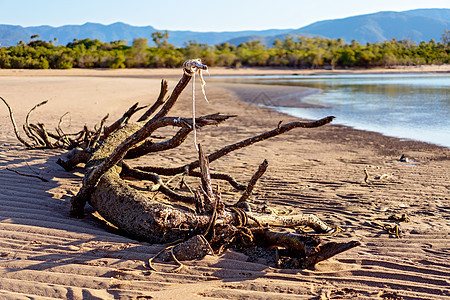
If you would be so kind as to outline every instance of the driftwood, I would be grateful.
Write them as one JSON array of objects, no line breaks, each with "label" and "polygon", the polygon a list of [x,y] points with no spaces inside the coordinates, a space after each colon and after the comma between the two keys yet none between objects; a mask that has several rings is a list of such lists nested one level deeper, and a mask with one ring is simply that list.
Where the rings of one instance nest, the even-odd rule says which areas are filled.
[{"label": "driftwood", "polygon": [[[229,175],[210,172],[208,164],[235,150],[243,148],[297,128],[310,128],[322,126],[332,121],[334,117],[327,117],[313,122],[294,122],[280,126],[272,130],[227,146],[207,156],[198,144],[199,159],[183,166],[169,168],[151,167],[131,167],[126,161],[148,154],[178,147],[195,128],[217,125],[235,116],[231,115],[213,114],[194,118],[168,117],[170,110],[195,73],[208,68],[198,60],[191,60],[184,64],[182,77],[167,99],[168,88],[166,80],[161,82],[161,92],[155,103],[135,122],[128,122],[134,114],[145,107],[139,107],[137,103],[127,110],[122,117],[108,126],[104,126],[108,116],[104,117],[96,129],[90,131],[86,126],[75,134],[65,134],[61,128],[62,116],[54,134],[48,131],[43,124],[29,124],[29,117],[32,111],[47,102],[43,102],[30,109],[23,128],[31,143],[20,137],[11,109],[6,101],[1,98],[8,108],[16,137],[26,148],[63,148],[69,150],[57,162],[68,171],[84,162],[85,175],[79,193],[71,199],[71,214],[75,217],[83,217],[87,201],[104,218],[132,237],[154,243],[168,243],[182,241],[171,248],[169,257],[175,260],[199,258],[212,252],[218,253],[227,247],[279,247],[286,250],[287,255],[299,259],[298,267],[307,267],[356,246],[359,242],[321,244],[320,234],[336,234],[341,229],[327,224],[314,215],[306,214],[281,216],[255,213],[249,210],[247,203],[258,180],[269,166],[265,159],[247,185],[239,183]],[[172,190],[161,177],[179,175],[201,177],[201,185],[191,194],[183,194]],[[147,180],[153,182],[152,191],[160,192],[173,201],[183,202],[185,206],[174,205],[151,199],[129,185],[127,179]],[[234,205],[226,206],[222,200],[220,192],[212,188],[212,179],[224,180],[238,190],[245,191]],[[150,138],[156,129],[168,126],[179,127],[177,133],[167,140],[156,142]],[[293,228],[308,225],[316,234],[298,234],[276,231],[277,227]]]}]

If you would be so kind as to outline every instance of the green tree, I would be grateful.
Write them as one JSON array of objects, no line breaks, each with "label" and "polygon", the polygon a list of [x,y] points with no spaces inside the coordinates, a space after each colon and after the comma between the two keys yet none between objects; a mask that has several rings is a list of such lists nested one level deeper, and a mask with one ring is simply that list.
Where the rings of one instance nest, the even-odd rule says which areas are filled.
[{"label": "green tree", "polygon": [[148,39],[146,38],[135,38],[133,41],[132,47],[131,48],[130,57],[127,63],[128,66],[133,67],[145,67],[148,55],[147,51],[148,45]]},{"label": "green tree", "polygon": [[450,48],[450,32],[449,30],[445,30],[443,34],[442,35],[442,39],[441,37],[442,42],[447,49]]},{"label": "green tree", "polygon": [[175,47],[173,45],[168,43],[169,34],[167,30],[163,31],[165,32],[156,31],[152,33],[152,39],[158,48],[162,48],[166,49],[173,48]]}]

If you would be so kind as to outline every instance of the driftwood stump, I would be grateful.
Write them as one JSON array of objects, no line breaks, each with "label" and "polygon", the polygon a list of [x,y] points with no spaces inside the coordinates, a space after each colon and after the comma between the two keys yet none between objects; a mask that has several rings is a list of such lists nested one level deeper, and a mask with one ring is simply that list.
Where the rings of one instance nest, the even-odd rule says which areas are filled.
[{"label": "driftwood stump", "polygon": [[[307,267],[353,247],[358,246],[360,242],[322,244],[319,234],[336,234],[341,228],[330,226],[314,215],[308,214],[281,216],[255,213],[248,209],[247,201],[259,179],[268,167],[268,163],[265,159],[247,185],[240,184],[229,175],[210,173],[209,163],[231,152],[297,128],[310,128],[322,126],[332,121],[334,117],[327,117],[313,122],[293,122],[222,148],[207,156],[198,144],[199,159],[183,166],[169,168],[151,167],[131,167],[126,161],[152,153],[172,149],[183,143],[187,136],[197,128],[219,124],[234,116],[230,115],[214,114],[194,118],[166,117],[170,110],[196,73],[208,68],[197,59],[185,62],[182,77],[169,97],[167,82],[162,80],[159,98],[136,122],[130,123],[130,118],[137,112],[145,108],[134,105],[109,126],[105,126],[108,115],[102,119],[96,130],[90,131],[86,126],[76,134],[65,134],[61,128],[62,116],[55,134],[48,131],[43,124],[29,124],[30,113],[45,102],[41,103],[30,109],[23,128],[30,142],[21,138],[8,103],[2,98],[9,110],[15,133],[19,141],[27,148],[64,148],[68,150],[57,162],[68,171],[84,162],[85,175],[82,186],[77,195],[72,198],[71,214],[75,217],[83,217],[87,201],[104,218],[132,237],[152,243],[170,243],[181,241],[171,249],[169,259],[192,259],[223,251],[227,247],[278,247],[286,256],[298,259],[297,267]],[[201,184],[193,194],[181,194],[168,187],[161,176],[179,175],[201,177]],[[150,199],[127,183],[127,179],[146,180],[153,182],[152,191],[158,191],[174,201],[189,204],[192,208],[177,206]],[[226,181],[236,189],[244,192],[235,205],[227,206],[222,201],[220,192],[212,188],[212,179]],[[149,138],[157,129],[166,126],[174,126],[179,128],[172,138],[156,143]],[[308,226],[316,233],[303,235],[276,231],[277,227],[295,228],[299,226]]]}]

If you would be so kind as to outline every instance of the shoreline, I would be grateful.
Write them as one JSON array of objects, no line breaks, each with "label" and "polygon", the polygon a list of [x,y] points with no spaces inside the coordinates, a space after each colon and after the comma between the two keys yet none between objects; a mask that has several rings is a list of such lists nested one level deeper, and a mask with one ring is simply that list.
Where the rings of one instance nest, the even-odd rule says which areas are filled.
[{"label": "shoreline", "polygon": [[[387,68],[357,69],[338,69],[334,70],[318,69],[298,69],[276,68],[259,68],[255,67],[232,69],[233,68],[215,67],[209,68],[210,76],[260,76],[271,75],[317,75],[340,74],[361,74],[416,73],[450,73],[450,64],[444,65],[405,66]],[[182,72],[177,68],[138,69],[77,69],[72,69],[0,69],[0,76],[77,76],[110,77],[153,78],[161,78],[161,76],[172,79],[179,77]]]},{"label": "shoreline", "polygon": [[[310,120],[311,119],[297,117],[286,112],[282,112],[275,109],[270,108],[270,106],[274,106],[292,108],[311,108],[316,109],[327,108],[326,106],[316,105],[302,101],[302,98],[320,92],[320,90],[314,88],[295,86],[267,85],[259,84],[225,83],[222,82],[214,84],[231,92],[241,101],[253,105],[261,106],[260,105],[266,106],[275,113],[288,116],[290,118],[306,120]],[[440,148],[450,149],[449,147],[426,141],[408,138],[392,136],[377,131],[357,128],[348,125],[332,123],[333,126],[340,126],[356,132],[368,133],[385,137],[387,139],[394,139],[400,142],[421,143]],[[270,101],[275,101],[278,105],[270,105]]]},{"label": "shoreline", "polygon": [[331,114],[336,116],[334,123],[349,127],[354,129],[379,133],[389,137],[393,137],[403,140],[408,140],[429,143],[441,147],[450,148],[448,133],[442,129],[444,125],[431,129],[414,128],[414,124],[407,125],[403,124],[393,125],[397,130],[393,130],[389,127],[380,126],[380,122],[367,121],[365,124],[360,117],[359,122],[348,118],[342,117],[342,109],[335,109],[331,106],[324,104],[314,104],[308,101],[305,97],[321,93],[322,89],[294,85],[260,84],[255,84],[235,83],[223,83],[222,86],[233,92],[243,101],[252,104],[268,107],[278,112],[286,114],[295,117],[306,119],[320,118],[324,114]]},{"label": "shoreline", "polygon": [[[447,299],[450,294],[448,287],[448,240],[450,232],[449,217],[450,149],[423,142],[407,141],[331,123],[315,129],[298,129],[232,153],[210,164],[213,171],[231,175],[239,182],[246,183],[264,159],[269,160],[269,167],[256,186],[250,201],[255,208],[268,207],[282,212],[309,213],[315,214],[328,223],[345,228],[344,232],[324,240],[340,242],[358,239],[363,245],[319,263],[314,268],[281,270],[270,266],[264,256],[251,261],[248,256],[235,250],[228,250],[218,256],[207,256],[203,259],[183,262],[186,268],[176,274],[150,271],[142,264],[166,246],[140,242],[111,232],[91,214],[82,219],[69,218],[70,200],[79,190],[82,179],[81,168],[68,173],[55,163],[62,151],[56,150],[26,150],[17,140],[12,129],[6,106],[0,109],[0,187],[0,196],[0,295],[8,299],[23,297],[81,298],[88,297],[103,299],[149,297],[160,299],[178,298],[181,292],[184,298],[315,298],[336,296],[346,298],[381,298]],[[133,103],[150,104],[158,97],[161,79],[167,75],[154,73],[149,80],[141,69],[122,72],[108,72],[109,76],[97,76],[98,70],[69,76],[57,71],[40,73],[24,71],[8,77],[0,72],[2,89],[0,95],[10,103],[20,127],[30,108],[47,98],[50,102],[34,111],[30,122],[44,122],[50,131],[66,111],[71,112],[62,125],[65,133],[76,132],[85,125],[92,127],[110,112],[109,122],[116,121]],[[198,132],[198,139],[207,153],[277,127],[281,120],[285,124],[300,119],[242,101],[242,93],[257,93],[261,86],[247,87],[243,92],[206,79],[209,102],[197,101],[196,115],[204,115],[218,112],[237,116],[217,126],[211,126]],[[178,166],[197,159],[192,135],[182,145],[161,155],[157,153],[140,158],[137,165]],[[171,116],[191,116],[192,96],[189,87],[171,110]],[[241,193],[222,181],[216,181],[227,204],[234,203]],[[376,218],[382,223],[399,226],[401,235],[398,239],[372,223]],[[266,92],[275,97],[303,91],[266,87]],[[6,168],[30,174],[35,173],[50,180],[45,182],[9,172]],[[394,214],[409,216],[410,222],[395,222],[387,219]],[[173,69],[173,78],[168,79],[170,92],[182,73]],[[194,188],[200,184],[198,178],[186,177],[187,182]],[[171,270],[172,265],[155,262],[159,270]],[[403,153],[410,162],[398,161]],[[157,135],[171,136],[174,130]]]}]

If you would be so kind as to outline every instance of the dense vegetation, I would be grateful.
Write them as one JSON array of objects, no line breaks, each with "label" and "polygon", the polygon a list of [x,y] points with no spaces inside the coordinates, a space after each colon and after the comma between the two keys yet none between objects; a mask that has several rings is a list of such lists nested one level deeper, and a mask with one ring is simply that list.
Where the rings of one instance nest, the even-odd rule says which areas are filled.
[{"label": "dense vegetation", "polygon": [[107,43],[89,39],[75,40],[65,46],[57,46],[52,42],[41,41],[37,35],[32,36],[29,43],[20,42],[15,46],[0,48],[0,68],[35,68],[39,69],[96,68],[107,68],[178,67],[188,58],[201,57],[208,66],[240,67],[245,66],[308,68],[388,67],[400,65],[446,64],[450,63],[450,32],[446,30],[440,42],[431,41],[418,44],[405,40],[392,40],[381,43],[369,43],[362,45],[353,40],[349,45],[341,39],[331,39],[287,36],[286,38],[276,40],[271,47],[267,47],[258,41],[247,42],[236,46],[225,43],[213,46],[190,41],[181,48],[177,48],[167,42],[168,32],[156,32],[152,34],[152,40],[156,46],[148,47],[148,38],[136,38],[130,47],[124,40]]}]

